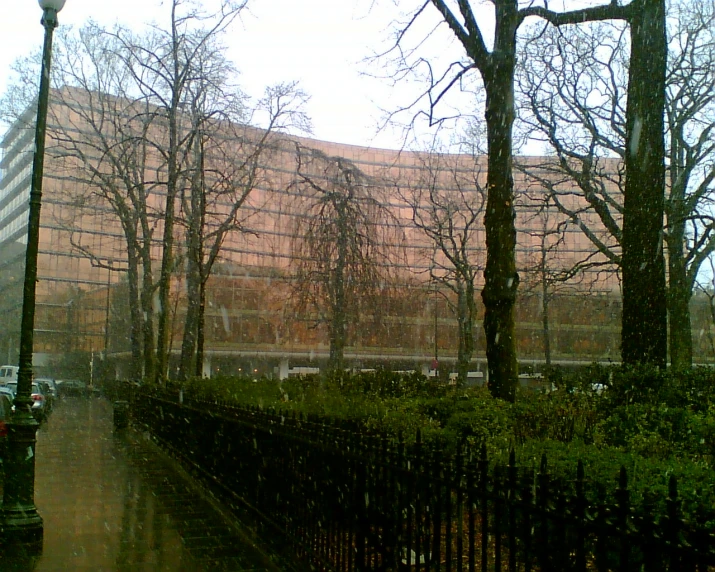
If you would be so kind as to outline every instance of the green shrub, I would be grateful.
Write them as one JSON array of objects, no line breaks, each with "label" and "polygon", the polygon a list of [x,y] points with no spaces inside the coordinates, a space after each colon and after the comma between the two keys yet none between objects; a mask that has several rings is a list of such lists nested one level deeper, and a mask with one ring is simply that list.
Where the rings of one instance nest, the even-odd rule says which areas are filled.
[{"label": "green shrub", "polygon": [[[347,420],[369,432],[399,438],[408,446],[415,442],[418,430],[425,448],[435,454],[452,455],[462,443],[476,451],[484,443],[493,461],[506,462],[510,448],[515,447],[521,466],[538,468],[543,453],[548,457],[549,473],[565,487],[574,481],[579,458],[585,465],[588,495],[595,503],[612,496],[621,466],[627,467],[632,502],[639,505],[647,497],[656,499],[662,510],[670,475],[676,476],[684,513],[710,519],[715,526],[715,479],[711,477],[715,452],[715,383],[712,369],[698,368],[684,373],[652,369],[594,366],[573,373],[553,368],[546,376],[558,389],[543,395],[520,391],[514,404],[493,398],[486,388],[456,388],[416,373],[404,375],[386,371],[342,373],[328,377],[306,376],[279,381],[244,377],[217,377],[210,379],[193,379],[184,385],[185,396],[262,407],[275,407],[300,413]],[[594,391],[594,384],[607,388],[603,391]]]},{"label": "green shrub", "polygon": [[377,369],[376,371],[362,372],[351,372],[347,371],[330,374],[325,380],[326,387],[340,392],[344,394],[358,394],[376,398],[394,398],[435,397],[444,395],[446,390],[444,386],[418,372],[400,373],[382,369]]},{"label": "green shrub", "polygon": [[280,403],[281,395],[279,384],[274,380],[267,378],[260,378],[256,380],[250,377],[216,376],[208,379],[204,378],[193,378],[182,384],[185,398],[216,401],[225,401],[254,406],[268,406]]},{"label": "green shrub", "polygon": [[609,417],[600,422],[596,428],[594,441],[600,446],[620,447],[625,451],[634,453],[647,457],[665,459],[672,456],[694,460],[708,462],[712,459],[715,430],[715,419],[712,408],[705,412],[695,412],[683,407],[670,407],[664,404],[657,405],[636,403],[615,408]]},{"label": "green shrub", "polygon": [[[715,483],[710,468],[701,464],[670,459],[666,460],[648,458],[613,447],[595,447],[576,442],[568,444],[548,440],[526,442],[516,450],[517,465],[528,468],[539,469],[542,455],[546,455],[548,472],[564,491],[573,488],[579,460],[583,463],[585,476],[584,491],[591,502],[613,502],[621,467],[626,468],[631,502],[634,507],[643,506],[645,497],[655,504],[654,509],[661,513],[665,511],[665,502],[668,496],[668,486],[671,475],[676,478],[678,494],[685,515],[699,515],[715,524]],[[508,462],[508,452],[504,451],[493,458],[494,462],[504,463]]]},{"label": "green shrub", "polygon": [[594,429],[599,419],[597,404],[602,398],[589,387],[588,391],[576,391],[571,385],[571,390],[564,388],[544,394],[520,394],[513,406],[514,433],[519,444],[531,439],[548,439],[565,442],[579,440],[588,443],[592,442]]}]

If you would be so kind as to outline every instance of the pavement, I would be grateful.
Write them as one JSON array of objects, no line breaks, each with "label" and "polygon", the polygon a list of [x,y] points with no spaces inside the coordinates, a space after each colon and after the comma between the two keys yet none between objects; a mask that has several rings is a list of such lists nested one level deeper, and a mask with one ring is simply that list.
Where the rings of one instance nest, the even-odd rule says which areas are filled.
[{"label": "pavement", "polygon": [[72,572],[177,571],[186,572],[221,571],[232,572],[281,570],[280,559],[270,553],[250,531],[231,518],[170,458],[144,436],[132,430],[113,431],[112,405],[102,397],[81,398],[60,399],[48,421],[42,424],[37,434],[35,503],[44,521],[44,539],[41,554],[28,554],[25,550],[8,548],[0,556],[0,571]]}]

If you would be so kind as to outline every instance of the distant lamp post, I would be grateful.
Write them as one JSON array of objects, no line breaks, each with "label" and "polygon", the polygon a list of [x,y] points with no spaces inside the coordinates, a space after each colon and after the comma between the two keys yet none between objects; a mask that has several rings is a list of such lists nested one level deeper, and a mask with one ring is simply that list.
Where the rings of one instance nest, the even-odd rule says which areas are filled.
[{"label": "distant lamp post", "polygon": [[35,146],[29,208],[29,214],[21,328],[17,393],[14,400],[15,410],[8,425],[9,430],[3,501],[4,539],[12,541],[33,543],[43,540],[43,522],[34,504],[35,458],[36,431],[38,424],[32,416],[31,407],[33,340],[38,253],[46,126],[48,106],[53,29],[57,26],[57,14],[64,6],[66,0],[38,0],[44,13],[41,22],[45,29],[36,123]]}]

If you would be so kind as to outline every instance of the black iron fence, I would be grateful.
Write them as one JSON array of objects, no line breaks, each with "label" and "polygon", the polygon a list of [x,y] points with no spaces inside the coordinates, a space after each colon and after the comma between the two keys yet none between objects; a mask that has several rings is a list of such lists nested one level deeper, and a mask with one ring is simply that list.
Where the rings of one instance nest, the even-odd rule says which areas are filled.
[{"label": "black iron fence", "polygon": [[664,512],[647,503],[632,506],[625,468],[621,472],[610,502],[591,503],[585,494],[586,477],[580,464],[574,483],[552,481],[545,458],[537,470],[518,467],[512,454],[508,465],[490,465],[485,449],[477,451],[464,448],[450,459],[418,442],[410,447],[382,436],[366,435],[339,421],[298,417],[279,412],[201,402],[184,402],[177,394],[143,395],[133,400],[132,409],[135,418],[230,497],[245,504],[287,538],[296,554],[315,568],[326,570],[441,570],[450,571],[583,570],[715,571],[715,533],[703,522],[686,522],[681,516],[676,482],[672,478]]}]

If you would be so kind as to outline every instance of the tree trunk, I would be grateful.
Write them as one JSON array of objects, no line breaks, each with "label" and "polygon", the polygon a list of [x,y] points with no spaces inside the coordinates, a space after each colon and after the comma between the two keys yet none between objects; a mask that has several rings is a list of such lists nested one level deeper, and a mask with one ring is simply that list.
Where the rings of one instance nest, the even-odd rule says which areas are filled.
[{"label": "tree trunk", "polygon": [[143,273],[141,303],[143,315],[143,345],[144,367],[144,379],[152,383],[155,381],[155,356],[154,352],[155,344],[154,325],[154,312],[153,301],[154,291],[153,276],[151,266],[151,260],[147,250],[142,258],[143,268]]},{"label": "tree trunk", "polygon": [[482,296],[485,307],[484,327],[485,331],[489,389],[493,396],[510,401],[514,401],[518,378],[518,366],[516,349],[514,308],[519,280],[515,262],[515,248],[516,240],[512,164],[512,131],[514,119],[514,65],[515,41],[513,35],[511,49],[501,49],[501,57],[497,56],[497,45],[492,58],[492,64],[484,77],[486,96],[486,117],[488,148],[487,200],[485,219],[487,254],[485,281]]},{"label": "tree trunk", "polygon": [[332,316],[330,328],[330,350],[328,368],[330,372],[340,371],[344,369],[344,350],[346,343],[345,273],[345,269],[347,257],[347,243],[345,213],[344,205],[336,204],[338,216],[337,226],[338,230],[338,250],[335,270],[329,278],[332,282],[333,295],[332,306]]},{"label": "tree trunk", "polygon": [[[164,218],[163,251],[159,283],[159,306],[158,313],[159,317],[157,343],[156,360],[157,365],[155,375],[158,384],[165,383],[168,372],[168,353],[170,330],[170,318],[171,314],[170,301],[171,277],[173,269],[173,234],[175,203],[177,181],[176,164],[176,150],[169,152],[170,161]],[[170,145],[175,145],[176,135],[171,140]]]},{"label": "tree trunk", "polygon": [[544,241],[546,237],[542,237],[541,248],[541,268],[542,304],[542,321],[543,343],[545,362],[547,367],[551,367],[550,323],[549,320],[549,286],[547,274],[547,253]]},{"label": "tree trunk", "polygon": [[671,226],[668,241],[668,249],[669,253],[668,262],[669,267],[668,288],[668,305],[671,366],[675,368],[688,368],[692,366],[693,353],[690,308],[690,302],[692,291],[683,254],[684,226],[684,220],[682,224],[675,224]]},{"label": "tree trunk", "polygon": [[206,288],[206,281],[202,280],[199,287],[199,309],[197,319],[196,348],[196,366],[195,373],[196,377],[203,377],[204,345],[205,333],[205,310]]},{"label": "tree trunk", "polygon": [[206,211],[205,159],[203,135],[199,134],[199,178],[198,192],[191,196],[195,206],[199,210],[197,236],[197,245],[198,251],[196,257],[199,272],[198,299],[198,306],[196,320],[196,342],[195,373],[196,377],[203,377],[204,343],[204,328],[206,284],[211,271],[213,257],[209,256],[209,260],[204,263],[204,250],[205,236],[204,232]]},{"label": "tree trunk", "polygon": [[544,286],[542,293],[542,324],[543,346],[545,361],[545,365],[550,368],[551,365],[551,355],[550,334],[549,309],[549,305],[547,288]]},{"label": "tree trunk", "polygon": [[132,381],[137,382],[141,381],[142,377],[142,355],[141,346],[142,318],[140,310],[139,285],[139,273],[137,253],[133,241],[128,241],[127,248],[128,271],[127,272],[131,324],[130,329],[130,339],[131,357],[130,376]]},{"label": "tree trunk", "polygon": [[177,3],[173,1],[171,11],[172,25],[171,30],[172,40],[171,67],[172,65],[171,101],[167,110],[168,114],[168,138],[166,200],[164,216],[163,248],[159,284],[159,317],[157,343],[155,376],[157,384],[164,384],[168,378],[169,350],[169,340],[171,329],[171,315],[170,302],[171,276],[173,271],[174,261],[173,253],[174,241],[173,233],[175,206],[178,188],[179,173],[178,156],[179,137],[178,128],[178,113],[181,94],[179,55],[179,41],[176,16]]},{"label": "tree trunk", "polygon": [[667,353],[667,306],[664,257],[662,248],[665,177],[664,154],[664,115],[667,48],[665,30],[665,0],[641,0],[631,20],[631,53],[626,120],[626,170],[622,240],[623,311],[621,352],[623,362],[627,364],[645,363],[665,367]]},{"label": "tree trunk", "polygon": [[476,310],[476,306],[474,302],[474,293],[473,282],[467,280],[465,284],[458,284],[458,315],[459,337],[457,368],[457,373],[458,383],[462,385],[466,384],[471,361],[474,351],[474,323]]},{"label": "tree trunk", "polygon": [[197,164],[199,168],[190,189],[190,210],[187,214],[188,223],[186,249],[187,262],[186,267],[187,301],[186,311],[178,377],[180,381],[185,381],[195,369],[195,358],[197,327],[200,308],[200,291],[203,280],[202,273],[202,226],[204,221],[201,197],[203,190],[201,173],[203,168],[201,145],[198,146]]},{"label": "tree trunk", "polygon": [[190,253],[187,260],[186,284],[187,282],[187,302],[178,376],[179,381],[185,381],[195,369],[194,362],[196,346],[197,325],[199,312],[200,300],[200,287],[201,279],[193,257]]}]

